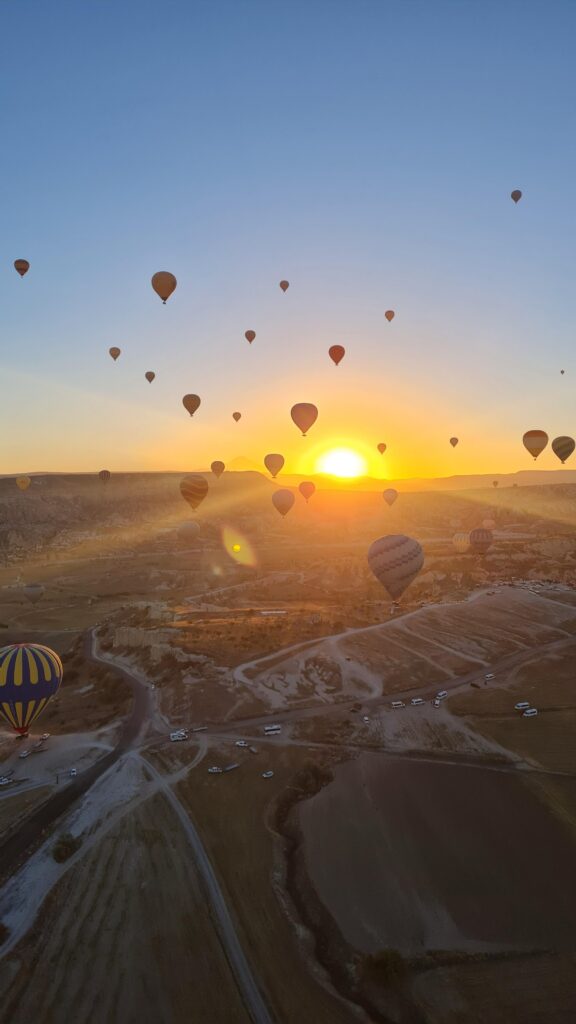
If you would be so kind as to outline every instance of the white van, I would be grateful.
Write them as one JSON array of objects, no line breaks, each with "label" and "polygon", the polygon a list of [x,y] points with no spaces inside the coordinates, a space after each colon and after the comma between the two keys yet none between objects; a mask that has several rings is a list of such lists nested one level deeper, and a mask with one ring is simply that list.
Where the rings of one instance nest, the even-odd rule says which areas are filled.
[{"label": "white van", "polygon": [[411,699],[411,705],[414,706],[423,705],[425,702],[423,698],[419,697],[416,697]]},{"label": "white van", "polygon": [[533,717],[537,715],[539,711],[535,708],[528,708],[522,712],[522,716],[525,717]]},{"label": "white van", "polygon": [[521,701],[515,704],[515,710],[524,710],[530,708],[530,703],[527,701]]},{"label": "white van", "polygon": [[495,677],[494,673],[488,672],[490,673],[486,673],[484,677],[485,681],[491,681],[495,679]]},{"label": "white van", "polygon": [[436,694],[436,699],[441,700],[442,700],[448,696],[448,692],[444,690],[440,691]]},{"label": "white van", "polygon": [[391,708],[394,709],[404,708],[406,704],[402,701],[394,701],[392,702],[391,703]]}]

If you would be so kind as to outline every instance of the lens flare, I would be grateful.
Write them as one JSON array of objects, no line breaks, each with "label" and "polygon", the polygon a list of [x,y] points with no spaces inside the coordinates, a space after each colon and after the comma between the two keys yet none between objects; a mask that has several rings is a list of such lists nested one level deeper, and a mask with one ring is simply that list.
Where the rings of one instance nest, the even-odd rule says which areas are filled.
[{"label": "lens flare", "polygon": [[318,457],[315,471],[343,478],[354,478],[365,474],[367,470],[366,461],[362,455],[351,448],[334,448]]},{"label": "lens flare", "polygon": [[240,565],[252,567],[257,566],[257,557],[251,542],[235,528],[230,526],[224,526],[222,529],[222,543],[224,548],[227,553],[234,561]]}]

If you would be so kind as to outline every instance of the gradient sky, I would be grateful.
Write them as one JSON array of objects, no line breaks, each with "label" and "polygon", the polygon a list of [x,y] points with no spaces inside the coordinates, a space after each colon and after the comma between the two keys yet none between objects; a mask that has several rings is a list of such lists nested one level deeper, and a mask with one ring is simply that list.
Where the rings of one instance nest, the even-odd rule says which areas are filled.
[{"label": "gradient sky", "polygon": [[[284,452],[288,471],[311,472],[316,455],[341,442],[374,453],[369,471],[389,477],[511,471],[534,466],[521,444],[523,430],[542,427],[552,436],[576,432],[576,306],[575,302],[576,136],[574,132],[576,5],[572,0],[292,0],[85,0],[31,0],[0,5],[0,124],[4,177],[0,231],[1,471],[193,469],[242,456],[258,463],[267,451]],[[321,417],[305,441],[290,421],[289,408],[297,400],[317,403]],[[150,276],[162,268],[176,273],[179,287],[165,307],[150,289]],[[202,407],[191,421],[180,404],[185,391],[201,395]],[[347,357],[337,369],[325,354],[333,343],[345,344]],[[21,280],[11,265],[18,256],[30,260],[30,274]],[[552,452],[546,452],[537,468],[560,468]],[[390,446],[384,461],[374,451],[379,440]],[[124,350],[117,364],[107,354],[112,344]],[[517,207],[509,197],[514,187],[525,193]],[[258,332],[252,347],[243,338],[248,327]],[[277,286],[282,277],[292,284],[285,296]],[[149,368],[158,374],[152,386],[143,377]],[[392,325],[383,318],[387,308],[397,310]],[[462,439],[456,450],[447,441],[453,433]]]}]

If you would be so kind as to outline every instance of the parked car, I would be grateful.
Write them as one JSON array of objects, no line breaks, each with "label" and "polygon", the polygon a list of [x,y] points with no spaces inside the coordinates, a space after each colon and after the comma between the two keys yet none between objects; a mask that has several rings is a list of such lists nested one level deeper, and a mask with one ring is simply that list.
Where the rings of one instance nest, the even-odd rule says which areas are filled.
[{"label": "parked car", "polygon": [[364,715],[362,719],[364,723],[369,723],[370,721],[370,720],[369,716],[365,715]]},{"label": "parked car", "polygon": [[390,706],[393,709],[405,708],[405,702],[400,700],[398,701],[392,701]]},{"label": "parked car", "polygon": [[274,772],[272,770],[268,770],[262,773],[262,778],[267,779],[271,778],[274,776]]},{"label": "parked car", "polygon": [[421,705],[425,703],[423,698],[419,697],[416,697],[411,699],[411,705],[416,706]]},{"label": "parked car", "polygon": [[45,733],[41,735],[40,739],[44,742],[49,738],[50,738],[50,734],[49,733]]},{"label": "parked car", "polygon": [[21,752],[20,751],[19,758],[22,759],[26,758],[29,756],[30,752],[29,750],[25,750]]},{"label": "parked car", "polygon": [[241,739],[236,741],[235,745],[238,747],[243,748],[248,748],[249,745],[247,741]]},{"label": "parked car", "polygon": [[533,717],[537,715],[539,711],[535,708],[528,708],[522,712],[522,716],[525,717]]},{"label": "parked car", "polygon": [[445,699],[448,695],[448,692],[445,690],[441,690],[443,691],[439,691],[436,695],[436,699],[441,700]]},{"label": "parked car", "polygon": [[434,698],[432,702],[431,701],[433,707],[438,709],[441,705],[441,700],[437,697],[438,698]]},{"label": "parked car", "polygon": [[77,770],[75,767],[71,767],[73,768],[70,768],[69,773],[70,777],[76,777],[77,775]]},{"label": "parked car", "polygon": [[530,703],[527,701],[521,701],[515,704],[515,710],[524,710],[530,708]]},{"label": "parked car", "polygon": [[221,767],[217,766],[212,766],[208,768],[208,773],[213,774],[218,774],[222,773],[223,769]]},{"label": "parked car", "polygon": [[485,681],[489,681],[494,680],[495,676],[494,673],[488,672],[490,673],[486,673],[484,677]]}]

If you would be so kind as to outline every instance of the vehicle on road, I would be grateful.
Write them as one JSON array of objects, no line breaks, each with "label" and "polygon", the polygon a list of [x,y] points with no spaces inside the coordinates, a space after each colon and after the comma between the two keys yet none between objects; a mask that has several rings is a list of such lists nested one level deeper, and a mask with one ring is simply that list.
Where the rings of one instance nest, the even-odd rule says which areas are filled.
[{"label": "vehicle on road", "polygon": [[20,751],[19,758],[22,759],[26,758],[29,756],[30,752],[29,750],[25,750],[21,752]]},{"label": "vehicle on road", "polygon": [[262,778],[267,779],[271,778],[274,776],[274,772],[272,770],[268,770],[262,773]]},{"label": "vehicle on road", "polygon": [[530,708],[530,703],[527,701],[521,701],[517,703],[516,702],[515,706],[515,710],[524,710]]},{"label": "vehicle on road", "polygon": [[9,784],[13,781],[11,779],[4,777],[0,777],[0,786],[4,786]]},{"label": "vehicle on road", "polygon": [[69,773],[70,777],[76,777],[77,775],[77,770],[75,767],[71,767],[73,768],[70,768]]},{"label": "vehicle on road", "polygon": [[272,735],[280,733],[282,730],[282,726],[277,724],[275,725],[266,725],[264,728],[264,735]]},{"label": "vehicle on road", "polygon": [[41,735],[40,739],[43,743],[44,742],[49,738],[51,734],[47,733],[45,733]]},{"label": "vehicle on road", "polygon": [[249,745],[247,741],[243,740],[237,740],[235,743],[236,746],[242,748],[248,748]]},{"label": "vehicle on road", "polygon": [[522,716],[525,717],[533,717],[537,715],[539,711],[535,708],[528,707],[530,708],[528,708],[522,712]]},{"label": "vehicle on road", "polygon": [[365,715],[364,715],[362,719],[364,723],[369,723],[370,721],[370,720],[369,716]]},{"label": "vehicle on road", "polygon": [[491,681],[495,679],[495,677],[494,673],[488,672],[490,673],[486,673],[484,677],[485,681]]},{"label": "vehicle on road", "polygon": [[433,699],[431,703],[434,708],[439,708],[441,705],[441,700],[437,697]]},{"label": "vehicle on road", "polygon": [[390,706],[393,709],[405,708],[405,702],[403,701],[392,701]]},{"label": "vehicle on road", "polygon": [[185,741],[188,737],[188,733],[184,730],[178,730],[170,733],[170,738],[171,742],[176,742]]},{"label": "vehicle on road", "polygon": [[445,699],[448,695],[448,692],[445,690],[441,690],[443,691],[439,691],[436,695],[436,700],[441,700]]},{"label": "vehicle on road", "polygon": [[416,697],[411,699],[411,705],[414,706],[423,705],[425,702],[423,698],[419,697]]},{"label": "vehicle on road", "polygon": [[219,774],[223,772],[222,768],[218,766],[212,766],[208,768],[208,773],[213,774]]}]

